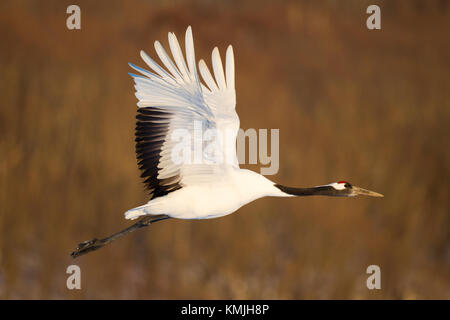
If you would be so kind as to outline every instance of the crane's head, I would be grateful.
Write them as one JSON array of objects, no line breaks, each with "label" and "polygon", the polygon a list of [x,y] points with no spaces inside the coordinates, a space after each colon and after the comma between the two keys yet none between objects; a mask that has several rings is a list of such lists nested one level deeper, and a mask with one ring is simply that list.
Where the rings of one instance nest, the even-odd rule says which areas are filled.
[{"label": "crane's head", "polygon": [[340,182],[335,182],[328,185],[334,188],[336,196],[342,196],[351,197],[361,195],[376,197],[384,197],[382,194],[355,186],[346,181],[338,181]]}]

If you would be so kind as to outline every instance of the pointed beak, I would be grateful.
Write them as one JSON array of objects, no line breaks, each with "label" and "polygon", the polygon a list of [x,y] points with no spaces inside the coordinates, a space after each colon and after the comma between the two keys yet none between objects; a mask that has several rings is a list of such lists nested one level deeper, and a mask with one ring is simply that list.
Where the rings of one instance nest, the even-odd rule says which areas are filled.
[{"label": "pointed beak", "polygon": [[354,196],[355,195],[361,195],[375,197],[383,197],[385,196],[381,194],[373,191],[368,190],[354,186],[352,188]]}]

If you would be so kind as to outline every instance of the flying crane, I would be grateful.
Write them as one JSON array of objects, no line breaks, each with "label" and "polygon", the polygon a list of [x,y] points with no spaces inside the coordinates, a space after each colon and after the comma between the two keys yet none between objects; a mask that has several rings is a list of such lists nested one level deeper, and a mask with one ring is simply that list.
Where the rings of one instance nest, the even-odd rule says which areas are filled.
[{"label": "flying crane", "polygon": [[[72,253],[73,258],[99,248],[135,230],[149,225],[155,222],[171,218],[184,219],[206,219],[215,218],[231,214],[247,203],[263,197],[325,196],[340,197],[351,197],[362,195],[383,198],[381,194],[354,186],[346,181],[342,181],[306,188],[288,187],[273,182],[262,175],[252,171],[240,168],[236,154],[236,138],[239,128],[239,118],[236,112],[234,53],[231,45],[226,49],[225,70],[217,47],[212,51],[212,75],[203,59],[198,62],[198,73],[195,57],[192,30],[188,27],[185,36],[185,59],[176,36],[172,33],[167,34],[173,61],[158,40],[154,44],[156,52],[166,69],[163,68],[145,53],[141,50],[141,57],[152,71],[145,70],[130,63],[130,66],[140,74],[130,74],[134,80],[138,104],[135,136],[138,165],[150,196],[149,202],[126,212],[125,217],[131,220],[141,218],[138,222],[123,230],[104,239],[94,239],[80,243],[76,251]],[[190,157],[175,160],[176,150],[181,144],[173,137],[180,132],[189,137],[183,145],[188,155],[198,155],[195,162]],[[204,136],[196,134],[196,125],[216,133],[214,138],[205,149]]]}]

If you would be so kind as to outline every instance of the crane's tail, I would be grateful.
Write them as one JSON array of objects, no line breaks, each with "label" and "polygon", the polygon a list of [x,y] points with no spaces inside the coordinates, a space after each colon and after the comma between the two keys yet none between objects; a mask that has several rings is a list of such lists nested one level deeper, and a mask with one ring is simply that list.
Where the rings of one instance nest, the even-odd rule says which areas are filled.
[{"label": "crane's tail", "polygon": [[152,214],[148,212],[148,205],[143,205],[129,210],[125,212],[125,218],[128,219],[133,220],[146,215],[150,215]]}]

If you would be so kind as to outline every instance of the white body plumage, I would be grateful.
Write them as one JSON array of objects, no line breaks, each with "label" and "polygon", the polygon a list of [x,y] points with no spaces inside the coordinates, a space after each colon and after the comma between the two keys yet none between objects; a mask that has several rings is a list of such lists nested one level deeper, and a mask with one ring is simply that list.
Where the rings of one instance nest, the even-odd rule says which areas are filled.
[{"label": "white body plumage", "polygon": [[125,218],[133,219],[146,214],[166,214],[172,217],[182,219],[205,219],[214,218],[230,214],[234,212],[242,206],[259,198],[267,196],[291,196],[274,187],[274,183],[263,176],[249,170],[242,169],[230,168],[224,176],[219,178],[215,181],[202,184],[186,186],[165,196],[154,199],[145,205],[128,211]]}]

